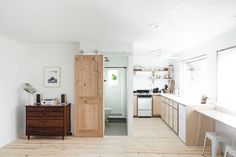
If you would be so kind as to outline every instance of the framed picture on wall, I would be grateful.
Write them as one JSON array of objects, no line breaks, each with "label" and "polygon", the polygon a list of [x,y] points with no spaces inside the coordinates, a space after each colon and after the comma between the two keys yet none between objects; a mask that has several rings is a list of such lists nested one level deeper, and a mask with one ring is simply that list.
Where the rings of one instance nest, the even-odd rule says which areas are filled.
[{"label": "framed picture on wall", "polygon": [[45,67],[44,70],[44,83],[45,87],[60,87],[60,67]]}]

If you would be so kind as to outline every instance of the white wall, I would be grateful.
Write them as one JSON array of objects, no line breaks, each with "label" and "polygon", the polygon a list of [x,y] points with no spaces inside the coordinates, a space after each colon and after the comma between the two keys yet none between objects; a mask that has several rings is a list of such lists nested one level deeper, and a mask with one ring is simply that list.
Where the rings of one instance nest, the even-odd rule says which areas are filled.
[{"label": "white wall", "polygon": [[129,53],[133,51],[133,44],[129,42],[114,41],[110,41],[94,40],[81,40],[80,43],[80,48],[86,52],[93,52],[94,50],[98,50],[98,52],[103,53],[113,53],[113,55],[117,53],[118,54],[122,53],[120,52],[127,53],[127,52]]},{"label": "white wall", "polygon": [[[207,54],[208,71],[208,75],[207,76],[208,80],[207,84],[208,84],[207,90],[206,92],[209,97],[209,102],[215,103],[217,99],[217,52],[215,51],[222,49],[236,45],[236,29],[221,35],[214,39],[205,43],[205,44],[193,48],[187,51],[182,55],[180,60],[184,60],[190,58],[198,56],[205,54]],[[216,130],[221,131],[230,136],[234,139],[234,143],[236,144],[236,134],[235,136],[236,129],[233,129],[223,124],[219,123],[217,123],[216,128]]]},{"label": "white wall", "polygon": [[[79,51],[79,43],[74,43],[50,43],[32,44],[28,44],[26,48],[27,60],[27,81],[31,83],[37,90],[37,94],[38,93],[42,94],[43,98],[58,98],[60,101],[60,94],[65,93],[67,96],[67,102],[72,103],[72,132],[74,132],[74,76],[74,57]],[[59,88],[46,88],[44,85],[44,66],[57,66],[61,68],[61,82]]]},{"label": "white wall", "polygon": [[25,126],[24,121],[25,121],[24,114],[25,110],[24,103],[24,93],[21,88],[21,84],[25,82],[25,70],[26,66],[25,55],[25,47],[23,44],[4,38],[0,36],[0,94],[1,105],[0,114],[0,123],[1,127],[0,132],[0,147],[1,147],[16,139],[19,136],[23,135]]},{"label": "white wall", "polygon": [[127,67],[128,65],[128,57],[126,56],[118,56],[104,55],[104,57],[109,57],[107,58],[111,61],[107,62],[104,62],[104,67]]},{"label": "white wall", "polygon": [[131,55],[129,55],[128,58],[127,76],[127,103],[128,101],[127,106],[127,113],[128,127],[127,125],[128,129],[128,136],[133,136],[133,127],[134,129],[133,122],[133,56]]}]

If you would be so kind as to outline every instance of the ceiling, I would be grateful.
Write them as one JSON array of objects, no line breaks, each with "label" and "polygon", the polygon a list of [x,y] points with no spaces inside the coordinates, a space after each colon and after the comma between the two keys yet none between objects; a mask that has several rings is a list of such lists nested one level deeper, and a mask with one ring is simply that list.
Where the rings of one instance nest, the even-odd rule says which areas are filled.
[{"label": "ceiling", "polygon": [[0,0],[0,34],[7,37],[23,42],[55,42],[86,41],[123,42],[132,43],[134,53],[146,53],[158,51],[164,51],[170,53],[177,53],[211,39],[223,33],[236,28],[236,0]]}]

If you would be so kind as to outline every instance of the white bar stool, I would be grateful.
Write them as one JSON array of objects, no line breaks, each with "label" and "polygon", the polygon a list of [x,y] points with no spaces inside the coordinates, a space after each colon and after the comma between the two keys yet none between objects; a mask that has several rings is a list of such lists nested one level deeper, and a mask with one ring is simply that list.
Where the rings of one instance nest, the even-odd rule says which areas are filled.
[{"label": "white bar stool", "polygon": [[207,139],[211,140],[211,141],[212,157],[216,157],[217,153],[217,150],[220,145],[223,147],[222,149],[221,147],[221,151],[224,152],[224,148],[224,144],[231,144],[231,140],[230,138],[225,136],[224,134],[217,132],[206,132],[204,144],[202,153],[202,157],[204,155]]},{"label": "white bar stool", "polygon": [[227,145],[225,150],[224,157],[227,157],[227,154],[229,154],[234,157],[236,157],[236,146],[228,145]]}]

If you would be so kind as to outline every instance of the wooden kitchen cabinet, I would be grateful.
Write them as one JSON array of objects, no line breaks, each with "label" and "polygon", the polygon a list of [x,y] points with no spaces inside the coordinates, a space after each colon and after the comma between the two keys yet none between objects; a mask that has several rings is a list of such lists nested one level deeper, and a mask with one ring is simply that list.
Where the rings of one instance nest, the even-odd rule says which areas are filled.
[{"label": "wooden kitchen cabinet", "polygon": [[173,129],[176,134],[178,134],[178,105],[175,101],[174,103],[173,110]]},{"label": "wooden kitchen cabinet", "polygon": [[173,118],[174,118],[173,114],[173,110],[174,110],[172,106],[169,105],[169,119],[168,117],[169,122],[168,120],[169,123],[168,123],[171,129],[172,128],[173,130]]},{"label": "wooden kitchen cabinet", "polygon": [[185,144],[189,146],[198,145],[198,146],[203,145],[204,139],[204,138],[206,131],[213,131],[214,129],[215,124],[212,120],[205,116],[202,116],[201,125],[202,125],[200,130],[199,141],[197,141],[197,127],[199,118],[199,114],[198,113],[194,111],[195,106],[194,108],[191,104],[184,105],[173,100],[167,97],[161,96],[161,117],[164,122],[174,131]]},{"label": "wooden kitchen cabinet", "polygon": [[202,146],[204,142],[205,133],[208,131],[214,131],[214,129],[215,123],[208,117],[202,115],[201,122],[202,122],[201,125],[200,131],[199,140],[197,143],[198,138],[197,137],[197,132],[198,126],[199,114],[198,113],[194,111],[194,107],[192,106],[185,105],[179,104],[179,136],[180,138],[186,145],[191,146],[196,146],[194,145]]},{"label": "wooden kitchen cabinet", "polygon": [[138,101],[137,96],[133,96],[133,116],[136,117],[138,116]]},{"label": "wooden kitchen cabinet", "polygon": [[161,101],[161,119],[165,118],[164,117],[164,112],[165,114],[164,108],[165,106],[163,105],[165,105],[163,101]]},{"label": "wooden kitchen cabinet", "polygon": [[165,114],[164,117],[165,115],[164,120],[168,125],[169,119],[169,105],[165,103],[165,108],[164,106],[165,110],[164,108],[165,112]]},{"label": "wooden kitchen cabinet", "polygon": [[157,95],[155,95],[151,98],[153,98],[153,102],[152,113],[153,116],[160,116],[161,114],[161,96]]},{"label": "wooden kitchen cabinet", "polygon": [[161,97],[161,117],[163,121],[165,121],[168,126],[177,134],[178,132],[178,110],[177,110],[178,108],[176,103],[170,99],[169,98]]}]

